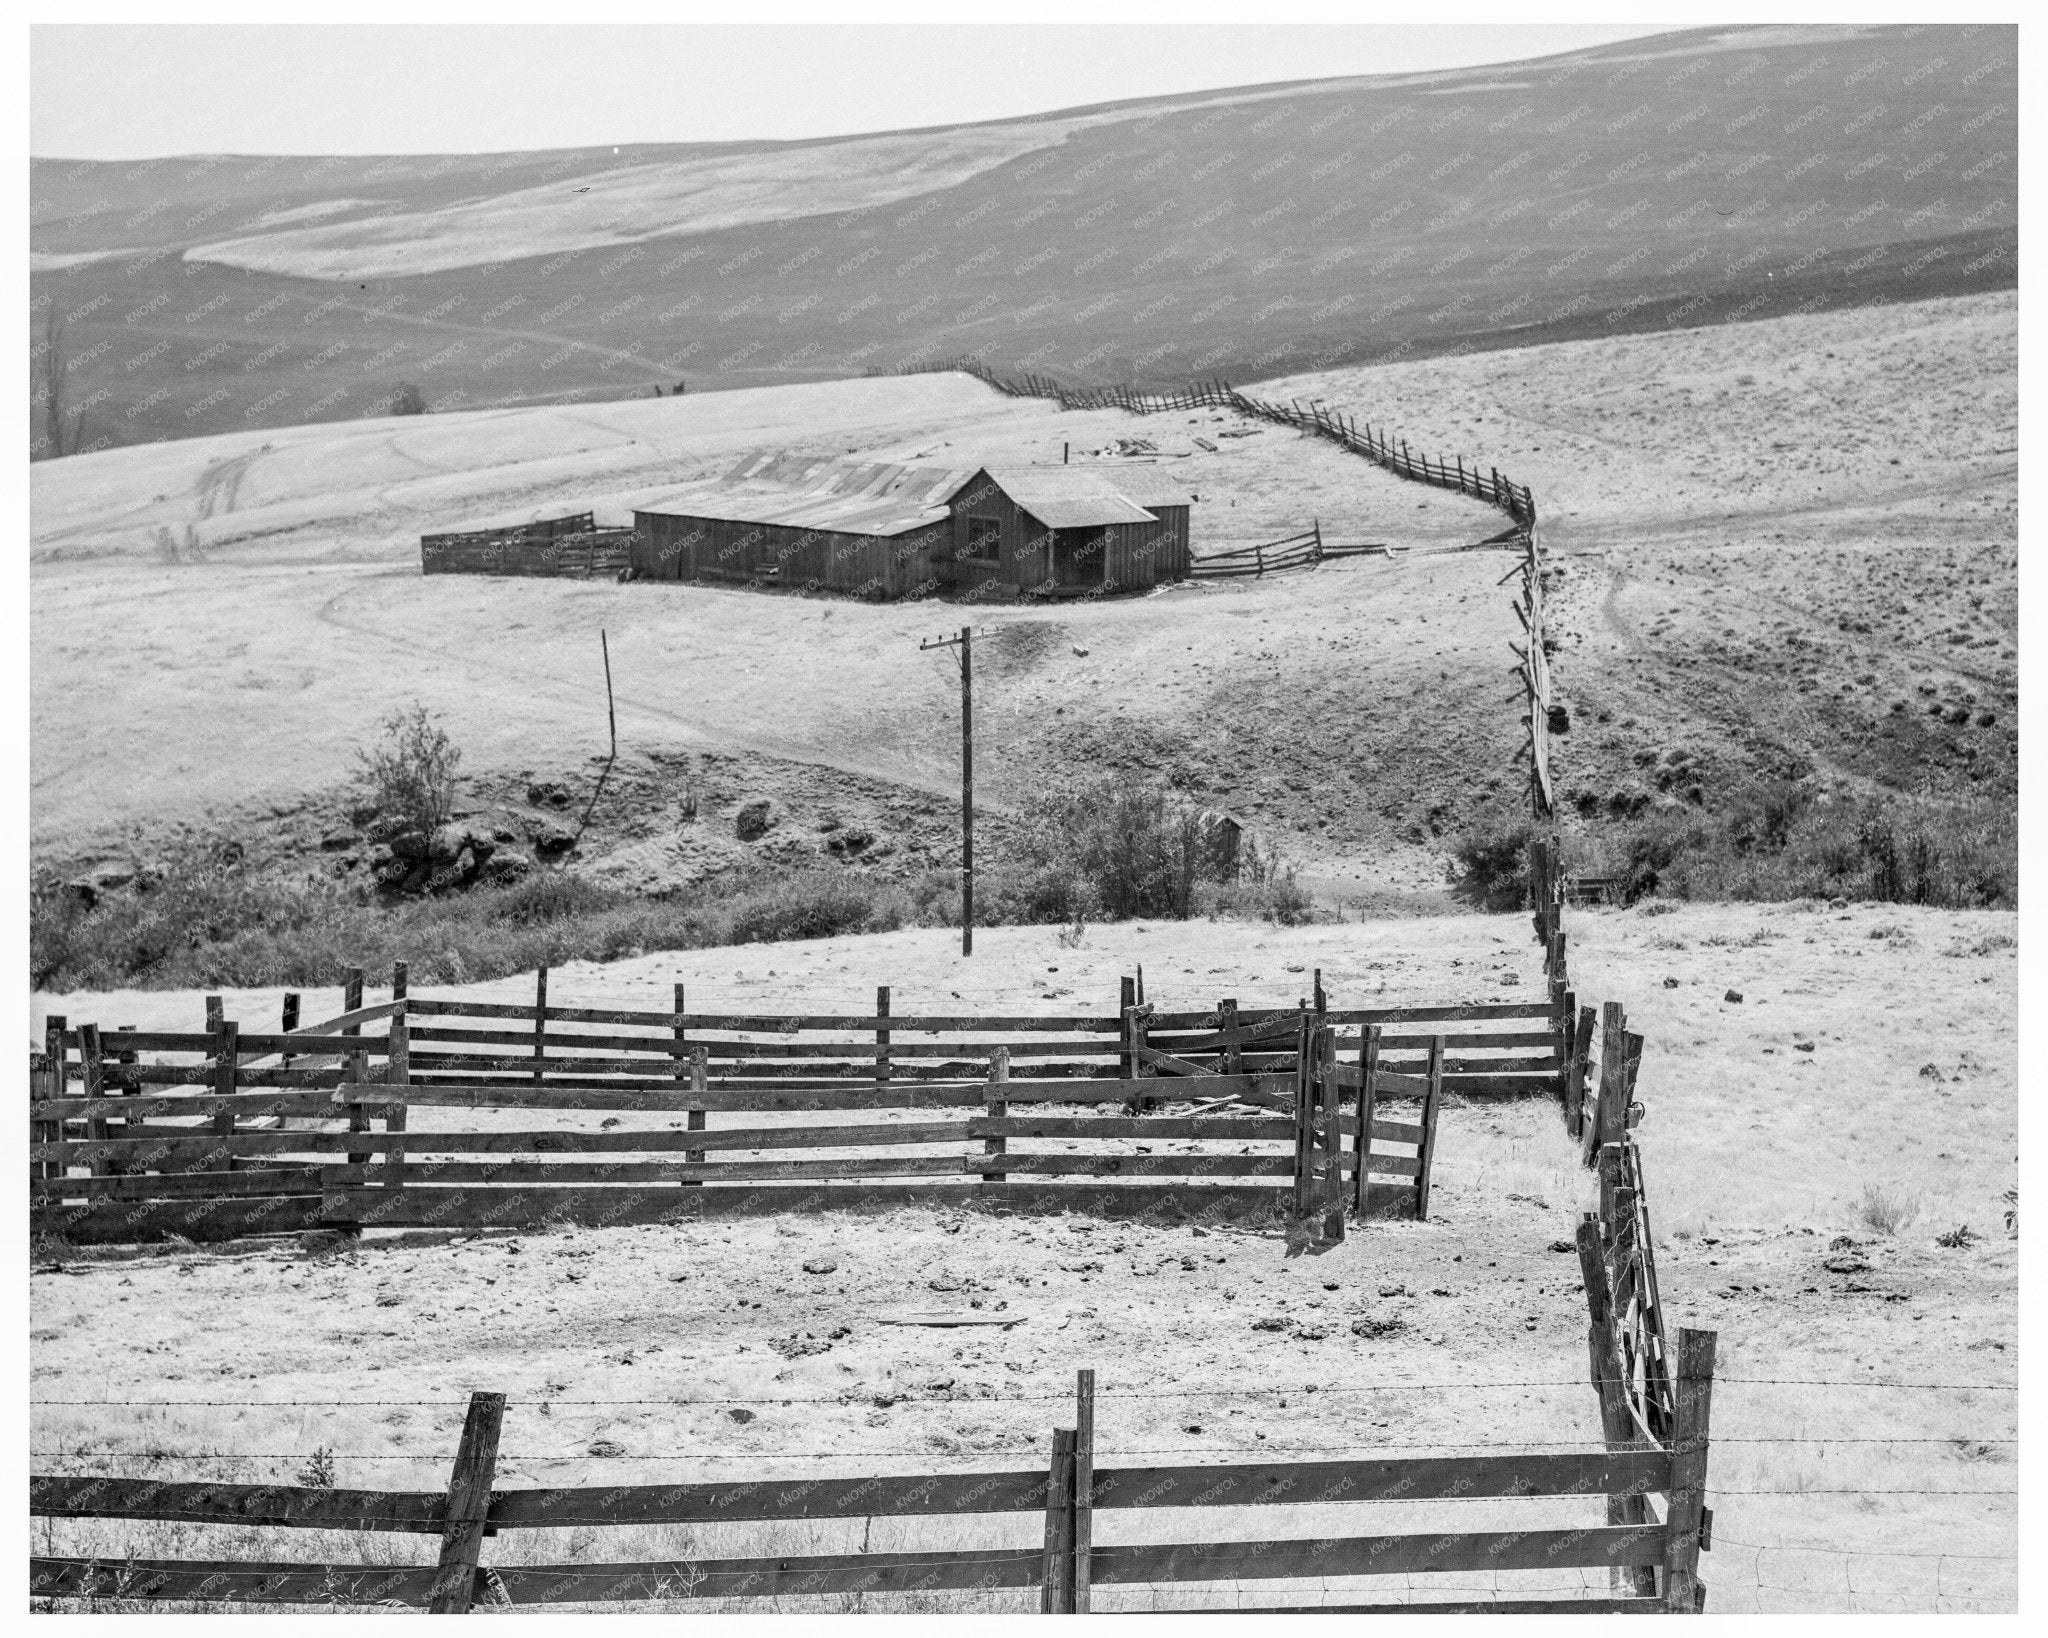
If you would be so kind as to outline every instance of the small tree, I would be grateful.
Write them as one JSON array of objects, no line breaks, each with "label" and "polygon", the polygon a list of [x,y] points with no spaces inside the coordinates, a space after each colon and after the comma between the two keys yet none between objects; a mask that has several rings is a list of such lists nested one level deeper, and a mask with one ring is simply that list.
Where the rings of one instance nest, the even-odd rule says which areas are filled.
[{"label": "small tree", "polygon": [[431,831],[447,821],[453,809],[459,750],[424,705],[416,701],[411,707],[394,710],[383,722],[381,742],[371,748],[358,750],[362,784],[382,814],[404,821],[408,828]]},{"label": "small tree", "polygon": [[423,394],[417,386],[409,382],[400,384],[392,398],[391,411],[394,415],[419,415],[427,412],[428,406]]}]

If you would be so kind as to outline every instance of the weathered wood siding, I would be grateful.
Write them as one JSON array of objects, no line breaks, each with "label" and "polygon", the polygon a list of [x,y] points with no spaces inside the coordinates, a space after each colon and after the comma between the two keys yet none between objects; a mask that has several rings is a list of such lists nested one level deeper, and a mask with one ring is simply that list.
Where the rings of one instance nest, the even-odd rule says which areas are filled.
[{"label": "weathered wood siding", "polygon": [[424,574],[472,574],[580,578],[616,576],[628,568],[636,535],[632,529],[591,529],[550,534],[529,530],[422,536],[422,570]]},{"label": "weathered wood siding", "polygon": [[945,547],[950,525],[937,524],[897,537],[878,537],[796,527],[654,513],[636,513],[635,578],[706,581],[834,592],[882,601],[918,595],[937,589],[933,571],[934,551]]},{"label": "weathered wood siding", "polygon": [[[1016,504],[985,471],[981,471],[951,500],[950,551],[941,553],[934,567],[941,584],[955,591],[972,591],[995,583],[1021,591],[1040,585],[1048,576],[1046,545],[1050,532]],[[999,518],[1002,526],[1001,553],[996,563],[966,557],[970,518],[974,516]]]}]

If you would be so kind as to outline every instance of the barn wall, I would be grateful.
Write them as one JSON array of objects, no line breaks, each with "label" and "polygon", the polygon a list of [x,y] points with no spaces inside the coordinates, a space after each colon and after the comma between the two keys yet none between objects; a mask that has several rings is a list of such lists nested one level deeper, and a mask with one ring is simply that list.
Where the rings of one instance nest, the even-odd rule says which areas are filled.
[{"label": "barn wall", "polygon": [[639,512],[636,517],[643,543],[633,563],[642,578],[779,586],[802,590],[829,591],[881,600],[922,594],[933,589],[932,558],[934,547],[943,545],[947,525],[934,525],[904,536],[884,537],[698,517]]},{"label": "barn wall", "polygon": [[1161,518],[1151,522],[1114,525],[1106,533],[1106,581],[1108,590],[1144,589],[1177,578],[1173,571],[1174,552],[1171,526]]},{"label": "barn wall", "polygon": [[[950,502],[949,550],[940,554],[935,566],[941,584],[956,591],[969,591],[994,583],[1026,590],[1043,582],[1048,574],[1044,548],[1048,532],[1024,511],[983,470],[961,489]],[[966,558],[970,515],[998,517],[1002,525],[1001,557],[995,565]]]}]

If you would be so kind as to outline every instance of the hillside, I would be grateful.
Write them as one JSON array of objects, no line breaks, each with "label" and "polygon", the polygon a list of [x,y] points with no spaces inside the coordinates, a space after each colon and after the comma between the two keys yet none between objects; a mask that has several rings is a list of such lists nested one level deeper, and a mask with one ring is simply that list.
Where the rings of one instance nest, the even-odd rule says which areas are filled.
[{"label": "hillside", "polygon": [[[957,775],[957,681],[918,641],[971,618],[986,630],[978,673],[980,795],[997,811],[1076,773],[1120,767],[1170,781],[1237,814],[1304,864],[1328,900],[1440,893],[1448,835],[1522,803],[1506,644],[1516,635],[1500,552],[1437,552],[1491,535],[1499,518],[1465,498],[1404,484],[1322,443],[1234,418],[1071,413],[934,374],[568,409],[481,412],[195,440],[36,465],[32,474],[32,826],[39,859],[124,856],[205,817],[319,839],[360,744],[390,704],[418,697],[443,712],[481,779],[587,781],[605,735],[597,631],[609,632],[631,806],[602,815],[589,847],[658,884],[686,866],[674,819],[695,755],[720,754],[719,786],[788,800],[803,832],[850,791],[806,769],[858,777],[878,831],[936,846]],[[1819,789],[2016,796],[2016,303],[1989,295],[1342,372],[1280,384],[1385,418],[1429,448],[1474,454],[1533,484],[1561,579],[1551,603],[1564,642],[1554,672],[1573,721],[1557,760],[1563,800],[1595,821],[1665,801],[1719,810],[1755,778],[1803,774]],[[1195,550],[1289,534],[1318,517],[1329,536],[1412,547],[1406,560],[1353,559],[1298,576],[1193,586],[1061,609],[858,604],[679,586],[419,577],[417,533],[496,515],[623,507],[632,497],[770,445],[885,456],[1096,461],[1127,437],[1148,438],[1196,491]],[[166,560],[150,533],[195,517],[199,554]]]},{"label": "hillside", "polygon": [[195,157],[133,165],[41,159],[32,164],[32,329],[61,318],[66,449],[374,416],[408,380],[437,408],[608,400],[819,379],[962,352],[1080,380],[1258,379],[1295,371],[2011,287],[2016,278],[2016,44],[2010,28],[1694,29],[1523,64],[1221,91],[974,126],[813,142],[647,147],[493,156]]}]

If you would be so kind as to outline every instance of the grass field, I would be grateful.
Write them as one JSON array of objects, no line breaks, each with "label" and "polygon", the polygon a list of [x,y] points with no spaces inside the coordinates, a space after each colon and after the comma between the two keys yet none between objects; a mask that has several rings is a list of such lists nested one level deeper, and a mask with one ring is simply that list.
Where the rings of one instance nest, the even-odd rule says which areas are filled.
[{"label": "grass field", "polygon": [[[651,1482],[743,1471],[879,1471],[1036,1465],[1079,1363],[1100,1371],[1103,1459],[1213,1460],[1350,1444],[1426,1450],[1468,1440],[1597,1437],[1575,1260],[1554,1250],[1593,1197],[1550,1104],[1450,1107],[1443,1116],[1431,1223],[1365,1225],[1337,1249],[1306,1257],[1274,1234],[911,1211],[465,1240],[371,1237],[346,1257],[185,1251],[46,1266],[31,1284],[37,1466],[287,1479],[324,1445],[345,1485],[441,1484],[467,1392],[509,1392],[509,1483]],[[2015,917],[1799,905],[1571,915],[1575,977],[1582,997],[1620,1000],[1649,1042],[1638,1090],[1660,1276],[1672,1319],[1720,1333],[1711,1479],[1717,1543],[1704,1571],[1714,1611],[2013,1608],[2017,1247],[1999,1216],[2016,1176]],[[885,980],[903,1008],[983,1003],[1106,1007],[1134,961],[1165,1004],[1289,1002],[1319,965],[1336,1006],[1527,995],[1540,975],[1522,916],[1244,932],[1221,924],[1103,926],[1067,948],[1049,930],[991,929],[968,962],[936,931],[651,958],[553,973],[550,992],[583,1004],[651,1004],[684,980],[697,1006],[859,1006]],[[1031,1520],[876,1522],[775,1536],[499,1538],[486,1551],[538,1562],[716,1551],[822,1551],[1026,1541]],[[1478,1527],[1474,1504],[1109,1520],[1098,1539]],[[36,1538],[111,1551],[318,1551],[324,1537],[271,1545],[119,1526],[60,1526]],[[74,1018],[187,1028],[200,1012],[194,993],[39,998]],[[968,1333],[878,1325],[878,1315],[970,1300],[1010,1303],[1022,1324]],[[1343,1589],[1243,1583],[1223,1600],[1338,1599]],[[276,992],[230,994],[229,1016],[273,1017]],[[1845,1235],[1871,1267],[1848,1278],[1822,1266]],[[1871,1189],[1905,1203],[1887,1232],[1870,1226]],[[1503,1504],[1488,1524],[1535,1523],[1533,1504]],[[528,989],[511,979],[464,993],[513,1001]],[[1934,1240],[1964,1221],[1981,1237],[1955,1250]],[[1930,1393],[1904,1383],[1987,1384]],[[145,1408],[175,1398],[234,1405]]]}]

